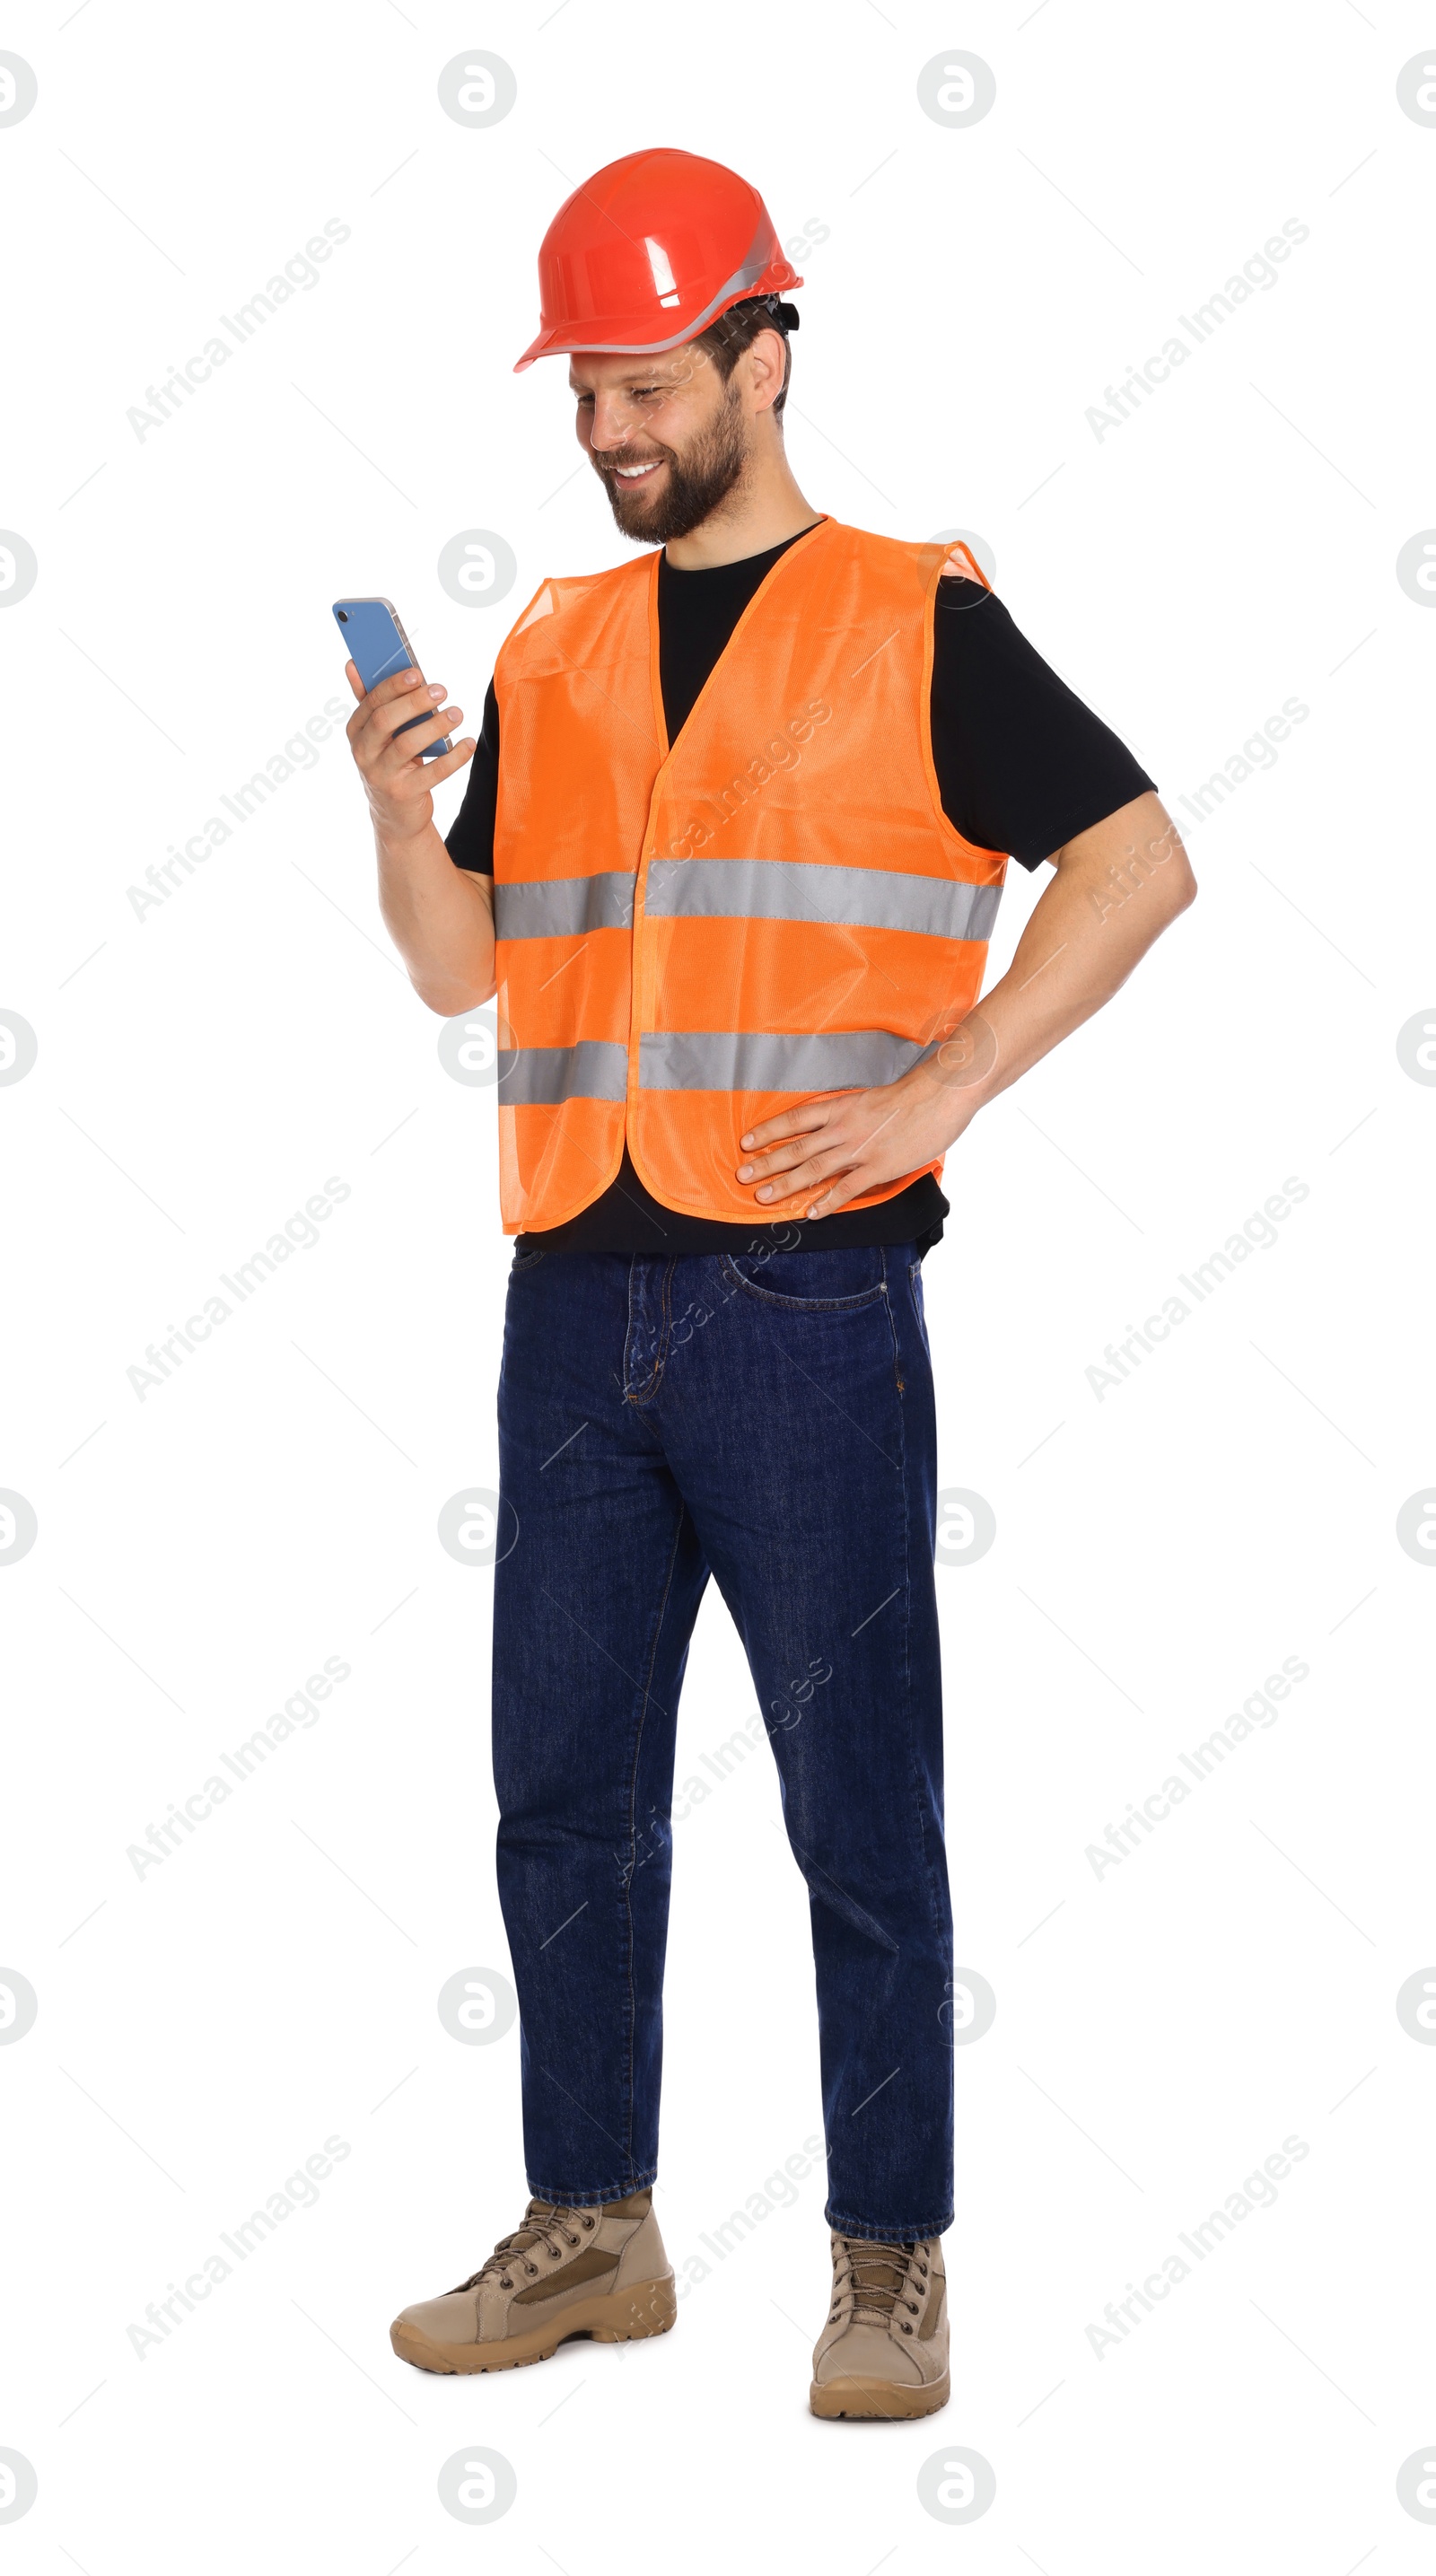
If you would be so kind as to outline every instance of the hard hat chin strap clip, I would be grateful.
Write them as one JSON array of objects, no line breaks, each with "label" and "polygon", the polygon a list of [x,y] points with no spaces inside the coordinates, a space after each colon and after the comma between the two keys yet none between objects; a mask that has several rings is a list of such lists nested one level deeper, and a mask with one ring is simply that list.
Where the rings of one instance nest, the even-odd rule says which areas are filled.
[{"label": "hard hat chin strap clip", "polygon": [[761,313],[766,314],[775,326],[786,334],[798,329],[800,321],[798,309],[778,296],[774,291],[741,299],[738,304],[729,308],[729,318],[753,317]]}]

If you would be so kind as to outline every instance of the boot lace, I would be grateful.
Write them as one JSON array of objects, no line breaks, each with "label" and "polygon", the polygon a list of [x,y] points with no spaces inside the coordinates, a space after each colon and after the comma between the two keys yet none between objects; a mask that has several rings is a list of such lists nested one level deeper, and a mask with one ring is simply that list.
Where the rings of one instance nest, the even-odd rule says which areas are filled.
[{"label": "boot lace", "polygon": [[909,2240],[881,2242],[849,2236],[839,2236],[834,2247],[834,2293],[829,2322],[866,2320],[883,2324],[896,2323],[902,2333],[912,2335],[925,2293],[930,2267],[926,2249],[921,2243]]},{"label": "boot lace", "polygon": [[551,2203],[530,2200],[521,2227],[500,2240],[494,2250],[474,2274],[454,2288],[460,2292],[478,2288],[497,2277],[502,2289],[515,2287],[514,2275],[522,2268],[529,2276],[537,2276],[544,2267],[532,2257],[541,2245],[550,2260],[561,2260],[562,2243],[573,2249],[582,2239],[574,2230],[591,2231],[596,2223],[590,2214]]}]

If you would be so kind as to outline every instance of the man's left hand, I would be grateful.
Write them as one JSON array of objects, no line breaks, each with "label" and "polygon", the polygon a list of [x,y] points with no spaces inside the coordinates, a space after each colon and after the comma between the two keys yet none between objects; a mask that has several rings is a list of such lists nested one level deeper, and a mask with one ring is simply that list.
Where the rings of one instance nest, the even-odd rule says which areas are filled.
[{"label": "man's left hand", "polygon": [[1006,974],[917,1064],[891,1085],[812,1099],[744,1133],[736,1178],[774,1211],[783,1203],[805,1217],[826,1216],[871,1192],[921,1172],[943,1156],[982,1105],[1006,1088],[1112,997],[1166,924],[1191,902],[1196,888],[1180,837],[1155,792],[1149,789],[1051,854],[1055,874],[1032,909]]},{"label": "man's left hand", "polygon": [[826,1216],[875,1189],[923,1170],[947,1151],[968,1122],[975,1104],[940,1078],[940,1068],[922,1066],[885,1086],[816,1099],[759,1124],[740,1139],[746,1155],[736,1169],[739,1183],[759,1183],[755,1199],[768,1207],[799,1199],[804,1218]]}]

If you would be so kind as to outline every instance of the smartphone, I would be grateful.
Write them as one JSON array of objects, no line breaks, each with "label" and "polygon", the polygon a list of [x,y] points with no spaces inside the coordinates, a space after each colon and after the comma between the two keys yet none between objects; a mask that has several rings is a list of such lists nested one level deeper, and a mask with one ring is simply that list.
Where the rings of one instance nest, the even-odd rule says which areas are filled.
[{"label": "smartphone", "polygon": [[[333,604],[333,613],[367,692],[393,673],[419,666],[393,605],[386,597],[344,599]],[[426,760],[442,756],[453,747],[447,737],[425,745],[421,756]],[[432,723],[432,714],[420,714],[398,728],[398,733]]]}]

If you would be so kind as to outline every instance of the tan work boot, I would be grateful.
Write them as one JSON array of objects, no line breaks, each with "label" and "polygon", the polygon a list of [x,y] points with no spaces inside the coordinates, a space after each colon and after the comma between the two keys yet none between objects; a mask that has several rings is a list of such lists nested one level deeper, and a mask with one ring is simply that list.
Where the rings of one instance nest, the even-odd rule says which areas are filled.
[{"label": "tan work boot", "polygon": [[950,2391],[944,2267],[939,2239],[881,2243],[833,2232],[831,2242],[835,2288],[829,2318],[815,2348],[810,2408],[817,2417],[903,2419],[933,2414],[947,2403]]},{"label": "tan work boot", "polygon": [[651,2205],[651,2189],[618,2200],[576,2208],[530,2199],[521,2227],[503,2239],[475,2274],[450,2293],[406,2308],[390,2328],[395,2354],[418,2367],[440,2373],[477,2373],[508,2368],[552,2357],[561,2341],[584,2333],[599,2342],[617,2342],[666,2332],[677,2317],[674,2278]]}]

